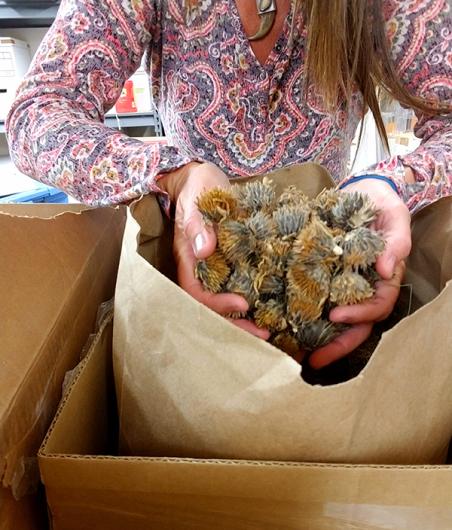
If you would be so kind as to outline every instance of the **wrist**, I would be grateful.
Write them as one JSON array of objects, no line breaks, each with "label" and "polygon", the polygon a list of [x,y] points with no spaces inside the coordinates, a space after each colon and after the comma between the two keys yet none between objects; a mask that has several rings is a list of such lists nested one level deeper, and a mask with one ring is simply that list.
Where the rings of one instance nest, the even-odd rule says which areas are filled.
[{"label": "wrist", "polygon": [[159,188],[166,193],[167,193],[170,198],[171,202],[175,203],[182,189],[192,173],[194,169],[200,166],[201,162],[191,162],[171,172],[163,174],[158,181]]},{"label": "wrist", "polygon": [[401,191],[395,181],[389,177],[381,175],[373,174],[366,174],[364,175],[352,176],[347,179],[337,186],[339,190],[343,190],[348,187],[358,183],[362,183],[361,186],[365,185],[365,181],[373,180],[373,181],[382,183],[386,186],[391,188],[393,192],[395,192],[399,198],[401,195]]}]

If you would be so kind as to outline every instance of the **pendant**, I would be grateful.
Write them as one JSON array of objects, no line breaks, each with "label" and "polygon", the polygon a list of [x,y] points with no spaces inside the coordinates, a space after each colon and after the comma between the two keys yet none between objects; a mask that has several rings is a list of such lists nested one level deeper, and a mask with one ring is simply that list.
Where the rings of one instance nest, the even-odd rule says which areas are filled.
[{"label": "pendant", "polygon": [[260,20],[260,26],[257,32],[253,36],[249,37],[249,41],[253,41],[261,39],[267,35],[271,29],[274,23],[276,12],[276,0],[256,0],[257,9]]}]

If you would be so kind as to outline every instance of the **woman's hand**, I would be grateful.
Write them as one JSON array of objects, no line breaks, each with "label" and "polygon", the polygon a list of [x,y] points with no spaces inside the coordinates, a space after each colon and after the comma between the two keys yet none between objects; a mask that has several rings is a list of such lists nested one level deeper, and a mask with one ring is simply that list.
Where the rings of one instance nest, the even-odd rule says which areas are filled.
[{"label": "woman's hand", "polygon": [[[217,187],[229,187],[230,183],[226,175],[215,165],[208,163],[191,163],[176,171],[162,177],[158,183],[160,188],[168,193],[171,200],[176,206],[175,221],[175,229],[173,249],[177,267],[179,285],[194,298],[214,311],[222,315],[238,312],[247,312],[248,304],[244,298],[238,295],[229,293],[215,294],[206,291],[199,280],[195,276],[194,272],[197,259],[205,259],[213,253],[216,247],[216,235],[212,227],[205,224],[196,204],[198,196],[206,190]],[[269,332],[244,319],[230,319],[234,324],[264,340],[269,339]]]},{"label": "woman's hand", "polygon": [[410,228],[411,216],[406,206],[387,183],[377,180],[367,179],[347,186],[341,192],[352,192],[356,191],[367,194],[380,212],[374,224],[374,228],[382,233],[386,243],[384,252],[377,258],[376,269],[382,279],[377,282],[375,295],[369,300],[361,304],[346,306],[338,306],[330,312],[329,318],[334,322],[351,324],[352,326],[330,343],[312,353],[309,360],[310,364],[315,368],[321,368],[351,352],[369,337],[374,323],[383,320],[389,316],[397,300],[405,270],[404,259],[409,255],[411,248],[411,232]]}]

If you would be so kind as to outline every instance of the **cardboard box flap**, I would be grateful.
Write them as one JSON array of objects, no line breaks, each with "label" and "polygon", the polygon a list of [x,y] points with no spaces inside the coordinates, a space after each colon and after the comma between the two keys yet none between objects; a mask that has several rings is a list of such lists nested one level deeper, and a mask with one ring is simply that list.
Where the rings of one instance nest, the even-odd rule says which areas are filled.
[{"label": "cardboard box flap", "polygon": [[0,471],[4,486],[12,486],[14,496],[20,496],[29,488],[28,469],[34,469],[27,460],[33,458],[55,411],[65,372],[76,364],[83,345],[94,324],[97,306],[113,293],[117,263],[124,222],[124,209],[89,209],[78,206],[69,207],[65,205],[24,206],[4,205],[0,217],[0,244],[2,251],[0,262],[0,360],[2,367],[0,374]]},{"label": "cardboard box flap", "polygon": [[234,530],[255,528],[264,529],[288,529],[341,530],[345,528],[409,530],[450,530],[452,526],[452,466],[379,466],[224,460],[108,456],[117,426],[111,415],[115,405],[112,375],[111,342],[112,324],[107,320],[100,331],[60,407],[39,454],[40,466],[55,530],[73,530],[81,528],[93,528],[97,530],[194,529],[198,530],[216,528]]}]

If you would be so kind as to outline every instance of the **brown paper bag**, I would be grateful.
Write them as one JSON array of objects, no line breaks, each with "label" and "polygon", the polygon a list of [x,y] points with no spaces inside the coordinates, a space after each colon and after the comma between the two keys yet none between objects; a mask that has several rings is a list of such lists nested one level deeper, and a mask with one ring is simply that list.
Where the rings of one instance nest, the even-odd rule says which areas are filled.
[{"label": "brown paper bag", "polygon": [[[415,299],[425,305],[384,335],[368,364],[357,378],[331,387],[310,386],[300,378],[300,365],[281,351],[237,328],[190,297],[164,274],[172,275],[171,230],[153,197],[147,197],[130,209],[123,246],[115,304],[114,354],[120,421],[120,439],[122,452],[143,455],[382,464],[417,464],[442,462],[452,434],[452,282],[445,287],[446,280],[452,277],[452,199],[444,199],[420,212],[414,221],[413,232],[415,245],[409,264],[408,280],[413,286]],[[294,182],[313,196],[330,183],[327,173],[318,166],[309,164],[277,172],[272,179],[282,187]]]}]

